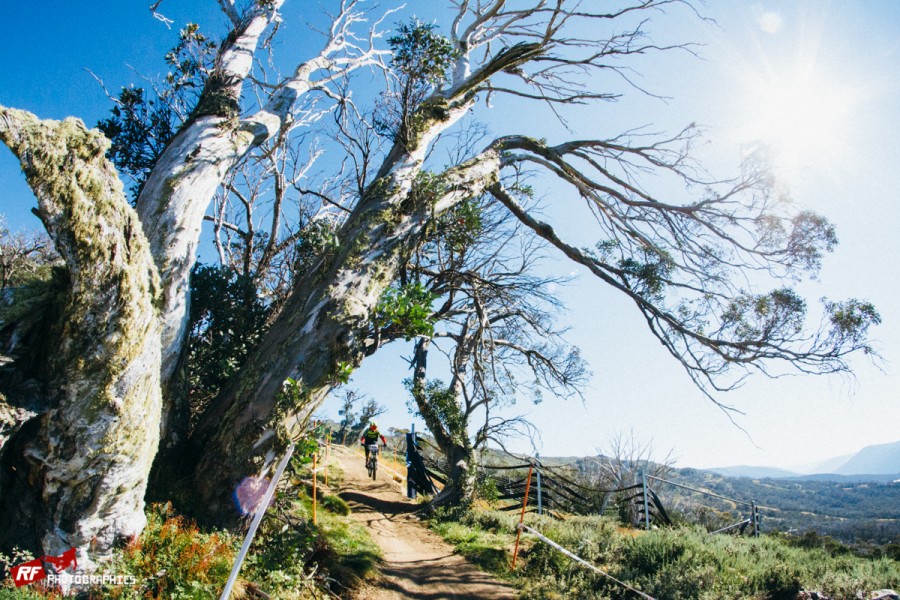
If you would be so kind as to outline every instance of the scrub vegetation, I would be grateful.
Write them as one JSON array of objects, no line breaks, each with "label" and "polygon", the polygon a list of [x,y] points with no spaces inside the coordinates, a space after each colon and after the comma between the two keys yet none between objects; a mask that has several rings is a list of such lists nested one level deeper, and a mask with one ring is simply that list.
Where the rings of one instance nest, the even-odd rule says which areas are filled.
[{"label": "scrub vegetation", "polygon": [[[609,517],[568,517],[564,521],[527,514],[524,523],[623,582],[656,598],[671,600],[712,600],[726,598],[793,600],[801,590],[816,591],[834,599],[856,599],[858,593],[900,586],[900,561],[889,557],[867,558],[855,556],[839,547],[804,543],[796,538],[770,534],[757,538],[707,534],[705,529],[687,526],[645,532],[626,528]],[[524,533],[516,570],[509,571],[518,514],[494,511],[482,506],[455,520],[443,520],[438,513],[432,521],[432,528],[457,547],[459,552],[483,568],[492,571],[520,587],[522,599],[631,599],[636,595],[607,578],[586,569],[543,542]]]},{"label": "scrub vegetation", "polygon": [[[346,596],[374,573],[380,550],[365,528],[346,519],[350,509],[340,497],[318,490],[317,525],[312,524],[311,457],[306,454],[293,459],[251,547],[251,551],[242,568],[233,597],[249,599],[270,597],[289,600],[312,599],[334,594]],[[136,585],[94,587],[85,596],[98,599],[117,598],[122,600],[148,598],[196,600],[218,598],[227,580],[243,540],[241,536],[226,530],[202,528],[188,518],[176,513],[171,504],[154,504],[147,509],[148,523],[142,534],[116,550],[110,563],[103,566],[102,572],[135,579]],[[0,554],[0,567],[4,568],[0,599],[59,598],[59,591],[43,590],[38,583],[16,589],[8,575],[8,568],[32,558],[28,556],[7,557]],[[305,450],[315,450],[311,443]]]}]

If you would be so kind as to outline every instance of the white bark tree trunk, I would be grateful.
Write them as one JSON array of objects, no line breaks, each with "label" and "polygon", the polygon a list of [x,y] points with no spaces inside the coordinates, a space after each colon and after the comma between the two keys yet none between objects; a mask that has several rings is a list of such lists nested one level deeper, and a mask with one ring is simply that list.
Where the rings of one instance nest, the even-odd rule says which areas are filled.
[{"label": "white bark tree trunk", "polygon": [[27,178],[38,200],[39,214],[67,265],[70,282],[56,339],[47,340],[55,355],[49,360],[56,377],[48,384],[53,407],[38,420],[36,435],[22,441],[15,473],[3,473],[3,519],[18,526],[11,529],[0,527],[6,535],[26,529],[39,536],[42,552],[55,555],[73,546],[77,548],[79,568],[90,569],[92,559],[109,551],[116,540],[138,534],[144,526],[144,496],[149,470],[158,444],[160,405],[160,327],[156,309],[158,278],[146,238],[135,214],[127,202],[115,170],[105,156],[110,143],[97,130],[88,130],[79,120],[41,121],[27,112],[0,108],[0,138],[19,158]]},{"label": "white bark tree trunk", "polygon": [[242,86],[251,69],[253,58],[261,37],[284,0],[278,0],[265,6],[261,4],[240,21],[236,14],[228,15],[236,21],[234,30],[219,48],[215,64],[193,115],[167,147],[149,175],[137,201],[137,210],[160,274],[162,294],[162,380],[164,388],[174,373],[181,353],[189,311],[189,279],[196,257],[203,217],[212,197],[228,171],[252,146],[276,131],[281,121],[275,119],[274,132],[262,131],[256,121],[242,128],[238,115]]},{"label": "white bark tree trunk", "polygon": [[[237,381],[205,412],[197,431],[201,452],[200,461],[195,470],[195,489],[211,521],[233,524],[240,515],[231,501],[235,487],[246,477],[269,469],[282,446],[294,434],[338,382],[337,374],[346,368],[356,368],[367,353],[366,338],[376,304],[387,287],[392,283],[402,262],[415,245],[429,220],[468,197],[480,194],[496,181],[500,163],[499,152],[492,148],[464,164],[442,175],[442,191],[434,197],[418,198],[411,190],[418,165],[408,157],[373,184],[339,235],[341,245],[335,256],[326,256],[295,287],[290,299],[258,350],[244,366]],[[280,396],[282,383],[289,377],[299,382],[299,397]]]},{"label": "white bark tree trunk", "polygon": [[[463,200],[479,195],[499,181],[500,150],[492,145],[475,158],[440,175],[437,194],[420,194],[413,188],[434,138],[457,122],[473,104],[477,87],[497,72],[527,62],[541,51],[538,44],[522,44],[502,51],[471,76],[443,94],[436,93],[417,107],[413,116],[414,130],[406,131],[390,151],[378,173],[337,236],[341,245],[334,256],[324,256],[312,271],[296,283],[284,309],[255,354],[245,363],[236,381],[205,411],[196,433],[198,463],[194,470],[195,491],[209,521],[234,524],[239,516],[231,498],[237,485],[246,477],[267,471],[289,438],[310,415],[337,382],[336,375],[348,368],[356,368],[367,353],[364,339],[378,299],[395,278],[402,260],[414,248],[429,221]],[[279,394],[286,377],[299,382],[299,397],[287,398]]]}]

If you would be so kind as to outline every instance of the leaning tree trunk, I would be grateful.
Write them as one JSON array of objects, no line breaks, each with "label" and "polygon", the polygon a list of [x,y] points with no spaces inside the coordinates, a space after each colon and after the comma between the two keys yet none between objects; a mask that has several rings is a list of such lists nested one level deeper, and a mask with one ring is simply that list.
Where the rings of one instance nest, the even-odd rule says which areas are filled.
[{"label": "leaning tree trunk", "polygon": [[38,214],[67,265],[69,283],[55,339],[49,341],[52,379],[48,384],[51,408],[20,430],[3,461],[0,534],[5,545],[21,545],[27,540],[39,543],[41,552],[52,555],[76,546],[79,568],[90,570],[92,559],[109,551],[116,540],[138,534],[145,524],[144,497],[149,470],[158,445],[160,405],[160,329],[156,305],[158,281],[153,260],[136,215],[128,204],[116,172],[105,156],[110,144],[97,130],[88,131],[80,120],[42,121],[23,111],[0,109],[0,139],[18,156],[29,183],[38,200]]},{"label": "leaning tree trunk", "polygon": [[[243,367],[236,382],[204,413],[197,431],[200,460],[195,472],[194,486],[200,495],[201,510],[212,521],[231,524],[240,516],[232,501],[234,489],[244,478],[269,469],[280,451],[346,371],[356,367],[371,350],[366,339],[371,326],[371,316],[384,290],[392,283],[402,262],[418,241],[430,219],[468,197],[480,194],[496,180],[500,153],[492,147],[475,158],[441,175],[439,185],[430,185],[426,195],[413,185],[429,141],[424,134],[422,144],[370,187],[339,234],[340,246],[334,253],[323,257],[295,286],[290,298],[258,350]],[[282,394],[282,384],[289,377],[298,383],[292,394]],[[442,125],[464,113],[466,106],[461,105],[451,115],[443,114]],[[436,134],[442,127],[428,129],[427,135]]]},{"label": "leaning tree trunk", "polygon": [[[246,477],[256,476],[272,467],[277,453],[284,448],[288,437],[317,407],[347,369],[356,368],[372,348],[366,347],[366,334],[379,297],[396,276],[404,254],[410,251],[421,237],[429,221],[466,198],[478,196],[499,180],[500,146],[492,145],[478,156],[440,175],[426,186],[427,194],[414,186],[433,140],[460,119],[474,102],[476,90],[494,74],[520,65],[541,54],[541,44],[524,43],[502,50],[485,65],[443,93],[437,93],[420,104],[348,220],[338,236],[341,246],[294,285],[290,298],[261,345],[244,366],[236,381],[203,413],[196,437],[198,463],[194,471],[194,484],[199,496],[198,515],[219,523],[234,523],[240,514],[231,500],[238,484]],[[298,382],[291,395],[282,394],[282,385],[288,377]]]}]

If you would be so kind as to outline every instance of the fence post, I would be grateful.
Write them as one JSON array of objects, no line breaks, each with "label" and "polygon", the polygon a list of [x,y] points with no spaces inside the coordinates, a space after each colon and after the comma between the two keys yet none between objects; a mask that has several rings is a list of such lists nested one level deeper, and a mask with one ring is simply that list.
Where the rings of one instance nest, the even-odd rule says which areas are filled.
[{"label": "fence post", "polygon": [[318,476],[317,469],[317,463],[318,453],[313,453],[313,469],[312,476],[313,474],[312,487],[312,502],[313,524],[316,525],[317,523],[317,480]]},{"label": "fence post", "polygon": [[415,444],[415,424],[412,422],[411,429],[411,433],[407,435],[407,448],[406,455],[407,477],[407,497],[410,499],[416,499],[416,491],[412,479],[409,475],[411,464],[411,456],[412,450]]},{"label": "fence post", "polygon": [[542,479],[541,466],[539,460],[539,453],[536,454],[537,468],[536,476],[537,478],[537,494],[538,514],[541,515],[543,514],[542,509]]},{"label": "fence post", "polygon": [[649,510],[647,478],[645,471],[641,469],[640,473],[642,488],[644,517],[645,531],[650,529],[650,519]]},{"label": "fence post", "polygon": [[530,464],[527,478],[522,510],[520,516],[519,526],[517,528],[517,535],[512,562],[511,569],[515,569],[520,539],[522,531],[521,526],[523,523],[527,505],[534,466],[534,463]]},{"label": "fence post", "polygon": [[758,508],[754,500],[752,503],[752,513],[753,533],[754,537],[759,537],[760,533],[760,520]]}]

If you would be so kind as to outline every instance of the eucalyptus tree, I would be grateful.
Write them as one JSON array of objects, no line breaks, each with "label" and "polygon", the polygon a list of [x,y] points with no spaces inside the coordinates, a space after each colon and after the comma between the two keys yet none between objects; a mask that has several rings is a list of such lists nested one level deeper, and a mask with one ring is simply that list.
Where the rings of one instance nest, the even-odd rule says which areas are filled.
[{"label": "eucalyptus tree", "polygon": [[[150,463],[155,455],[162,413],[162,393],[174,375],[184,343],[188,313],[188,279],[194,262],[204,212],[228,172],[247,154],[295,123],[298,107],[309,94],[320,91],[353,70],[381,62],[381,52],[374,48],[376,29],[358,37],[354,32],[366,19],[354,0],[343,1],[319,53],[297,64],[296,70],[269,86],[262,102],[241,108],[241,95],[258,51],[277,22],[282,1],[238,3],[232,0],[219,0],[231,28],[214,52],[200,89],[184,118],[166,144],[151,145],[148,161],[136,166],[138,195],[131,210],[114,167],[105,156],[110,146],[104,135],[71,118],[63,122],[43,121],[24,111],[0,108],[0,138],[20,159],[27,178],[38,199],[38,213],[66,263],[71,278],[61,292],[68,295],[56,334],[45,339],[57,375],[45,383],[46,406],[18,443],[4,445],[4,473],[0,481],[4,518],[21,529],[3,527],[4,542],[40,546],[50,555],[74,546],[79,547],[79,564],[90,568],[87,546],[102,554],[118,539],[134,535],[144,526],[143,499]],[[167,134],[165,125],[144,134]],[[19,398],[4,399],[15,407]]]},{"label": "eucalyptus tree", "polygon": [[[490,193],[526,228],[605,284],[631,298],[657,338],[707,394],[730,388],[749,369],[767,370],[777,359],[804,371],[822,373],[847,370],[846,355],[855,350],[870,351],[864,332],[879,316],[871,305],[856,300],[826,303],[822,324],[809,330],[802,327],[807,305],[798,294],[781,283],[817,271],[823,253],[836,244],[834,230],[822,216],[796,211],[773,190],[765,166],[751,161],[735,180],[705,182],[690,158],[693,127],[661,139],[631,131],[606,139],[581,139],[551,143],[520,134],[497,137],[472,157],[437,172],[423,169],[437,138],[476,107],[477,98],[506,93],[523,102],[538,102],[560,107],[583,103],[596,112],[596,103],[618,97],[592,75],[626,72],[629,57],[670,49],[649,42],[632,12],[662,8],[670,2],[627,3],[612,12],[541,2],[515,6],[497,2],[458,2],[448,22],[448,38],[429,26],[416,27],[393,39],[394,106],[383,130],[394,140],[336,235],[338,243],[297,283],[278,320],[230,389],[211,408],[202,437],[197,487],[213,515],[229,515],[229,491],[243,475],[271,462],[292,432],[337,382],[379,345],[366,334],[380,298],[436,217],[471,198]],[[503,185],[503,175],[529,169],[569,187],[573,197],[556,201],[571,210],[580,203],[597,244],[583,249],[564,240],[548,222],[524,208],[515,191]],[[747,270],[773,275],[779,288],[767,293],[743,288]],[[684,186],[653,195],[640,182],[650,174],[666,175]],[[288,402],[278,400],[282,375],[303,383]],[[587,24],[604,33],[587,39],[577,36]],[[701,189],[699,196],[683,201],[684,190]],[[224,464],[219,456],[244,457]]]},{"label": "eucalyptus tree", "polygon": [[[858,300],[826,303],[822,325],[804,329],[805,301],[780,283],[814,272],[836,238],[826,219],[794,209],[772,192],[766,171],[752,164],[733,181],[704,181],[689,159],[693,128],[662,138],[627,131],[611,138],[543,141],[530,136],[529,103],[567,109],[585,104],[595,116],[601,103],[621,95],[603,75],[618,75],[627,83],[631,57],[680,48],[655,45],[645,37],[642,12],[690,6],[673,0],[623,1],[605,11],[592,4],[560,1],[455,0],[444,29],[416,23],[398,31],[389,48],[377,49],[379,25],[360,33],[362,15],[354,0],[343,1],[320,53],[298,64],[289,75],[262,86],[258,100],[242,97],[257,54],[276,31],[282,0],[238,4],[236,0],[218,0],[232,28],[216,48],[195,105],[148,170],[132,212],[107,153],[108,141],[76,120],[44,122],[22,111],[0,108],[0,139],[19,157],[39,201],[39,213],[70,271],[61,328],[49,344],[60,375],[46,384],[48,407],[5,454],[0,488],[6,518],[16,519],[41,538],[46,554],[78,545],[80,565],[89,544],[103,552],[118,538],[141,530],[143,490],[159,432],[163,398],[184,347],[189,300],[188,285],[204,216],[216,191],[243,158],[294,124],[304,102],[317,95],[348,108],[349,72],[371,65],[384,66],[388,83],[384,116],[371,128],[390,139],[383,152],[370,146],[356,195],[341,203],[343,216],[296,277],[275,321],[243,367],[200,417],[193,441],[198,459],[193,482],[202,516],[222,522],[237,521],[231,492],[244,477],[266,470],[323,397],[378,347],[371,324],[384,295],[438,216],[467,200],[490,194],[533,235],[633,301],[653,333],[707,393],[729,388],[737,375],[781,361],[807,372],[824,373],[847,370],[846,355],[857,350],[870,351],[865,330],[879,319],[874,307]],[[462,162],[432,172],[424,167],[437,141],[470,112],[483,110],[477,102],[501,94],[521,103],[519,133],[500,136]],[[503,183],[507,174],[532,169],[539,185],[555,178],[572,193],[559,194],[547,211],[581,209],[597,244],[588,250],[568,242]],[[700,194],[685,201],[681,190],[652,193],[641,182],[660,173]],[[775,276],[780,288],[768,293],[745,288],[747,270]]]}]

